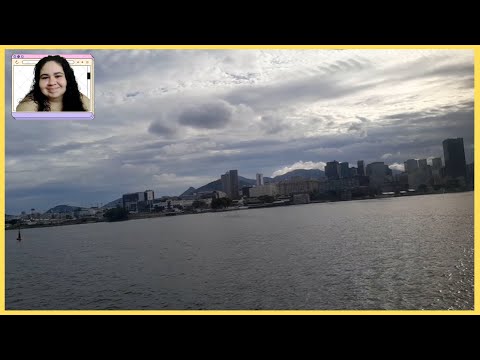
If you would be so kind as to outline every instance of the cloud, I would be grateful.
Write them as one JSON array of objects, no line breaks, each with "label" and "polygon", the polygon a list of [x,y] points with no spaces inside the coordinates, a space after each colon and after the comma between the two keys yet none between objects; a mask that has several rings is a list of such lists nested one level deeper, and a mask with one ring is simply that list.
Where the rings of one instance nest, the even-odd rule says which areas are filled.
[{"label": "cloud", "polygon": [[261,116],[259,124],[260,129],[267,134],[271,135],[280,133],[281,132],[290,130],[292,128],[292,124],[286,119],[282,119],[279,115],[265,115]]},{"label": "cloud", "polygon": [[271,84],[260,86],[253,88],[250,86],[242,86],[228,94],[225,99],[233,104],[246,104],[257,110],[263,110],[274,107],[276,103],[285,106],[296,104],[309,103],[329,99],[342,97],[363,91],[376,85],[373,84],[364,84],[360,83],[355,85],[342,82],[338,82],[321,75],[314,75],[295,80],[286,80]]},{"label": "cloud", "polygon": [[348,131],[359,132],[363,130],[363,128],[362,124],[356,123],[351,123],[349,127],[348,126]]},{"label": "cloud", "polygon": [[394,163],[390,165],[389,166],[390,169],[399,171],[403,172],[405,171],[403,162],[402,164],[396,163]]},{"label": "cloud", "polygon": [[272,177],[279,176],[294,170],[301,169],[317,169],[324,170],[326,163],[324,162],[317,162],[317,163],[310,161],[302,162],[304,161],[299,161],[291,165],[283,167],[283,168],[273,172]]},{"label": "cloud", "polygon": [[[45,210],[61,203],[76,205],[111,201],[128,192],[153,189],[156,195],[178,195],[190,186],[198,187],[217,179],[229,169],[238,169],[241,176],[254,178],[256,173],[274,174],[311,166],[322,169],[325,162],[335,160],[355,164],[358,159],[366,163],[384,160],[397,167],[410,158],[443,157],[442,140],[452,137],[463,137],[467,162],[473,162],[474,137],[473,50],[346,49],[341,51],[308,49],[302,50],[87,50],[71,52],[91,53],[95,59],[95,118],[91,121],[16,121],[11,114],[11,63],[5,61],[5,135],[6,213],[15,213],[32,207]],[[6,51],[7,59],[13,52]]]},{"label": "cloud", "polygon": [[364,117],[358,116],[356,116],[356,118],[365,123],[365,122],[369,122],[370,120]]},{"label": "cloud", "polygon": [[179,123],[185,126],[189,126],[194,128],[207,129],[224,128],[232,119],[233,108],[225,102],[219,102],[196,105],[182,111],[179,116]]},{"label": "cloud", "polygon": [[161,121],[153,121],[148,128],[148,132],[152,134],[163,136],[171,136],[175,134],[176,130],[164,125]]}]

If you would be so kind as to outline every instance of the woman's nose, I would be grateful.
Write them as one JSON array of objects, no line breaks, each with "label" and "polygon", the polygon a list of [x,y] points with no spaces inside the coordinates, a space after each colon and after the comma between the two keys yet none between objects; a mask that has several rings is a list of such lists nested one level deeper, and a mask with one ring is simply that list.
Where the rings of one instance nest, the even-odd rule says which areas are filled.
[{"label": "woman's nose", "polygon": [[48,82],[48,84],[55,84],[56,80],[55,77],[49,77]]}]

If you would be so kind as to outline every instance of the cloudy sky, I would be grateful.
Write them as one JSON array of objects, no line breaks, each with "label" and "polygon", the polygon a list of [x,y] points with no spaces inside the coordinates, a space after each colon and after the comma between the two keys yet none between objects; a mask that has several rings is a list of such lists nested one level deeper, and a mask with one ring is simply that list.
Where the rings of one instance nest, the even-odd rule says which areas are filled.
[{"label": "cloudy sky", "polygon": [[[95,59],[95,119],[88,121],[18,121],[11,116],[11,51],[6,51],[6,213],[15,214],[34,208],[42,212],[58,204],[89,206],[108,203],[125,193],[153,189],[156,197],[180,194],[191,186],[198,187],[215,180],[230,169],[238,169],[239,175],[254,179],[257,171],[271,177],[299,168],[323,168],[327,161],[346,161],[355,166],[358,159],[366,162],[383,161],[394,169],[403,170],[403,161],[412,158],[443,157],[442,141],[447,138],[464,137],[467,164],[473,161],[474,50],[406,50],[396,49],[374,50],[234,50],[109,50],[73,51],[41,50],[36,53],[91,53]],[[35,53],[31,50],[16,53]]]}]

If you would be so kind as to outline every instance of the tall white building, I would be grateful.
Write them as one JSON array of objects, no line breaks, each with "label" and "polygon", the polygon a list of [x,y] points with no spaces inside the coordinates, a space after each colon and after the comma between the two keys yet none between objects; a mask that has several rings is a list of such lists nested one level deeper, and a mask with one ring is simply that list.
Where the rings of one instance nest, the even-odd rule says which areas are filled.
[{"label": "tall white building", "polygon": [[146,190],[145,192],[145,196],[144,196],[146,201],[153,201],[154,199],[154,191],[152,190]]},{"label": "tall white building", "polygon": [[257,173],[256,176],[256,186],[260,186],[264,185],[264,183],[263,174],[259,173]]}]

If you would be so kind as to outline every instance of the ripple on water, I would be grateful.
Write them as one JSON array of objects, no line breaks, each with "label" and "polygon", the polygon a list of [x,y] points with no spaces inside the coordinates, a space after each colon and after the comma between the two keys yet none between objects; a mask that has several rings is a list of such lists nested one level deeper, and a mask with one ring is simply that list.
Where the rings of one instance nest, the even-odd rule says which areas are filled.
[{"label": "ripple on water", "polygon": [[25,240],[19,245],[14,232],[6,231],[5,289],[7,309],[152,309],[186,309],[247,310],[251,309],[384,310],[456,310],[473,309],[473,193],[452,194],[306,205],[144,220],[25,230]]}]

